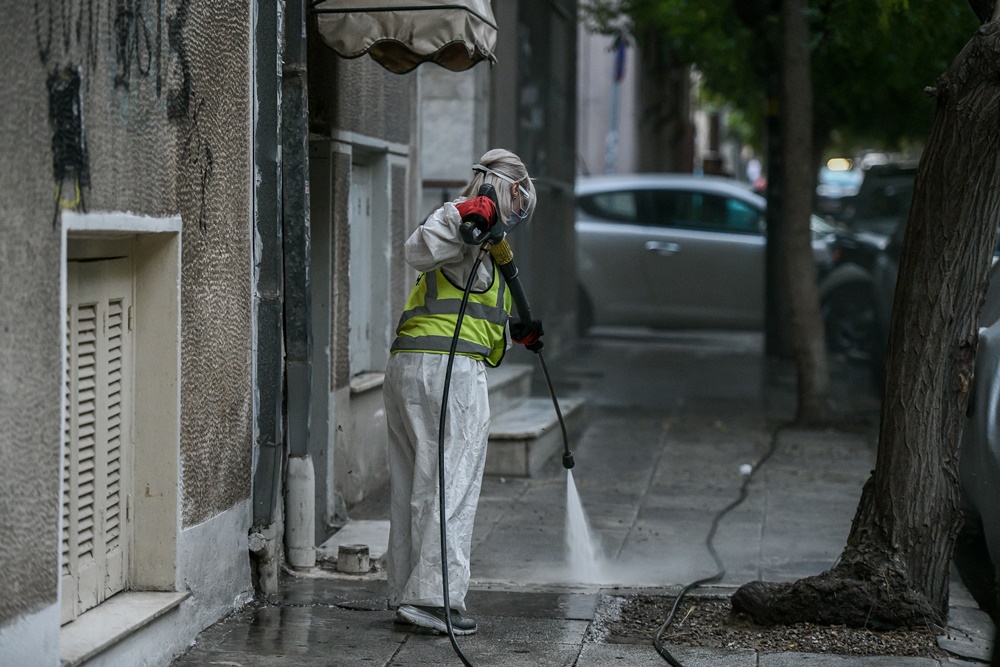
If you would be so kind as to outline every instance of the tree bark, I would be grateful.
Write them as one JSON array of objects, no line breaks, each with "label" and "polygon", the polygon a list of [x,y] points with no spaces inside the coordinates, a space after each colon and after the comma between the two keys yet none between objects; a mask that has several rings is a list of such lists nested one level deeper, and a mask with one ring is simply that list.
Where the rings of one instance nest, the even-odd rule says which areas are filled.
[{"label": "tree bark", "polygon": [[784,0],[782,7],[783,40],[782,57],[783,80],[781,102],[784,133],[783,148],[783,181],[785,225],[770,238],[779,244],[778,258],[784,284],[788,286],[790,329],[797,374],[798,400],[797,423],[819,423],[825,420],[827,407],[828,371],[823,323],[820,307],[810,224],[813,198],[812,107],[812,87],[810,66],[809,29],[804,0]]},{"label": "tree bark", "polygon": [[[767,98],[765,115],[766,131],[767,202],[766,220],[769,240],[766,248],[766,261],[765,284],[766,291],[765,342],[766,354],[769,359],[788,361],[794,360],[794,349],[790,323],[790,285],[783,279],[778,242],[769,239],[783,238],[786,218],[784,193],[785,189],[784,138],[781,93],[784,77],[781,45],[783,41],[777,31],[762,22],[757,34],[765,41],[766,85]],[[780,13],[780,5],[774,10]]]},{"label": "tree bark", "polygon": [[985,294],[1000,208],[1000,22],[982,26],[930,92],[937,100],[935,119],[917,174],[913,201],[904,238],[889,335],[877,465],[866,483],[843,554],[831,571],[790,584],[752,583],[740,589],[732,598],[733,607],[764,623],[807,621],[875,627],[904,627],[943,622],[947,615],[950,559],[961,522],[958,479],[958,451],[978,339],[977,325]]},{"label": "tree bark", "polygon": [[690,66],[677,61],[662,33],[654,29],[648,29],[640,37],[638,46],[641,65],[637,105],[638,136],[642,138],[638,148],[638,170],[644,172],[692,172],[693,140],[690,119]]}]

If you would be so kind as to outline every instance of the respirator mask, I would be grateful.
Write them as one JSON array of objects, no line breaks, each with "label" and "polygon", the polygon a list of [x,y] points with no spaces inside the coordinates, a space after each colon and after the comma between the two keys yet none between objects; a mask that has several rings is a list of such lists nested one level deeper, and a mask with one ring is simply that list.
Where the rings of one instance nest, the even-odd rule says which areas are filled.
[{"label": "respirator mask", "polygon": [[519,224],[528,218],[532,210],[531,193],[517,181],[510,177],[493,170],[480,164],[474,164],[472,170],[493,175],[517,188],[517,196],[518,206],[512,206],[505,225],[508,234]]}]

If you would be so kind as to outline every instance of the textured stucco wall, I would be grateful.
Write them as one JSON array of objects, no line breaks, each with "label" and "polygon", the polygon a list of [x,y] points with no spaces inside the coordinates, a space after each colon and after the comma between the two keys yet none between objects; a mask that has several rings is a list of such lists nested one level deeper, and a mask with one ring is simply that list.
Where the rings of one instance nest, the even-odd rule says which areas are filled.
[{"label": "textured stucco wall", "polygon": [[414,71],[403,75],[391,74],[368,56],[347,60],[341,57],[323,43],[314,27],[310,26],[309,37],[310,130],[318,134],[328,136],[337,131],[349,131],[395,143],[409,145],[413,129],[411,118],[416,100],[417,75]]},{"label": "textured stucco wall", "polygon": [[250,20],[249,3],[229,0],[191,3],[183,30],[185,54],[189,60],[190,91],[185,108],[179,108],[178,159],[182,170],[176,187],[185,224],[182,283],[182,395],[181,446],[183,470],[183,522],[186,527],[201,522],[249,496],[252,434],[250,198],[251,188]]},{"label": "textured stucco wall", "polygon": [[332,229],[331,237],[333,264],[331,275],[332,284],[331,291],[333,302],[330,310],[331,322],[330,389],[334,390],[346,387],[350,379],[349,354],[348,345],[350,330],[349,312],[350,302],[349,267],[350,242],[348,216],[350,183],[350,155],[342,152],[335,152],[333,162]]},{"label": "textured stucco wall", "polygon": [[[0,597],[0,625],[55,602],[58,596],[61,399],[60,282],[61,247],[56,190],[60,185],[64,207],[82,211],[125,211],[154,216],[182,214],[184,229],[182,295],[183,354],[182,371],[182,458],[185,525],[193,524],[249,496],[251,405],[250,379],[249,230],[250,179],[249,52],[250,17],[247,3],[179,0],[138,5],[107,0],[53,0],[5,5],[0,50],[0,205],[0,456],[4,462],[0,485],[0,556],[4,565],[5,594]],[[50,101],[62,99],[56,119],[50,122]],[[80,94],[60,95],[77,78]]]},{"label": "textured stucco wall", "polygon": [[23,28],[33,25],[32,3],[17,3],[5,8],[3,38],[0,42],[0,178],[0,460],[2,464],[0,479],[0,560],[3,564],[4,595],[0,595],[0,625],[55,603],[58,586],[59,440],[60,436],[59,277],[60,248],[59,231],[53,227],[54,193],[47,112],[46,69],[39,59],[34,30]]},{"label": "textured stucco wall", "polygon": [[416,98],[417,74],[413,72],[403,75],[393,74],[385,70],[368,57],[342,61],[339,70],[338,90],[351,92],[337,96],[336,128],[346,130],[391,142],[405,145],[409,144],[412,127],[411,118]]}]

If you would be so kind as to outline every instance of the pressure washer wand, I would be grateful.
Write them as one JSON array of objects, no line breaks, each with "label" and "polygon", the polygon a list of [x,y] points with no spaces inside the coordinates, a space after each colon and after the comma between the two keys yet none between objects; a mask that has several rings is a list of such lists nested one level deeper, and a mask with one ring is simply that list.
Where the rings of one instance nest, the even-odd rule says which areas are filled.
[{"label": "pressure washer wand", "polygon": [[[510,291],[516,309],[520,319],[526,321],[531,319],[530,307],[518,277],[518,270],[513,261],[513,254],[505,236],[497,243],[491,244],[489,248],[491,256],[501,272]],[[549,390],[562,432],[564,447],[562,462],[565,469],[572,469],[575,464],[569,445],[565,424],[547,368],[540,350],[537,350],[537,355]]]},{"label": "pressure washer wand", "polygon": [[[507,239],[505,235],[498,241],[489,245],[490,254],[504,278],[512,297],[519,318],[524,321],[531,320],[530,306],[518,277],[518,270],[513,261],[513,254]],[[573,456],[569,448],[569,442],[565,424],[544,358],[540,350],[536,351],[551,398],[557,415],[563,438],[564,450],[562,458],[562,464],[567,470],[573,468],[575,464]]]},{"label": "pressure washer wand", "polygon": [[513,252],[505,235],[497,242],[489,243],[489,252],[502,275],[511,293],[512,299],[519,318],[523,321],[528,321],[532,319],[529,304],[518,276],[518,270],[513,261]]},{"label": "pressure washer wand", "polygon": [[[514,305],[520,320],[529,322],[532,318],[529,304],[518,276],[518,270],[513,261],[513,254],[502,224],[495,224],[487,229],[481,229],[471,222],[465,221],[459,227],[460,234],[465,242],[482,248],[488,248],[495,264],[501,273],[510,291]],[[569,445],[568,437],[564,421],[549,374],[540,350],[536,351],[558,419],[562,433],[564,448],[562,463],[566,469],[572,469],[575,464]],[[489,183],[483,183],[477,195],[490,197],[496,204],[495,189]]]},{"label": "pressure washer wand", "polygon": [[572,453],[569,448],[568,440],[568,436],[565,424],[556,396],[549,374],[548,370],[540,350],[537,354],[543,373],[545,380],[549,390],[558,419],[562,434],[564,448],[564,452],[562,456],[562,464],[565,469],[569,470],[575,466],[575,462]]}]

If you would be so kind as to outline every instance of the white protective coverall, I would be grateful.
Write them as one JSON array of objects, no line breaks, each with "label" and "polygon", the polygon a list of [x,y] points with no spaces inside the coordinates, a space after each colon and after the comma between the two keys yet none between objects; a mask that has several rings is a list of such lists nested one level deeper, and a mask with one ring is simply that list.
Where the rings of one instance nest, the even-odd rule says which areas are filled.
[{"label": "white protective coverall", "polygon": [[[387,571],[391,605],[410,604],[443,607],[438,480],[438,434],[444,380],[449,356],[445,354],[400,351],[391,356],[386,369],[384,392],[388,429],[391,502]],[[456,354],[452,371],[445,431],[445,469],[449,589],[450,607],[464,613],[470,574],[471,539],[485,463],[490,419],[485,362],[466,356]],[[404,253],[407,263],[421,273],[440,269],[457,285],[465,286],[479,248],[462,242],[458,229],[461,219],[454,203],[448,202],[432,214],[405,242]],[[473,290],[488,290],[494,275],[492,259],[487,255],[478,269]]]}]

